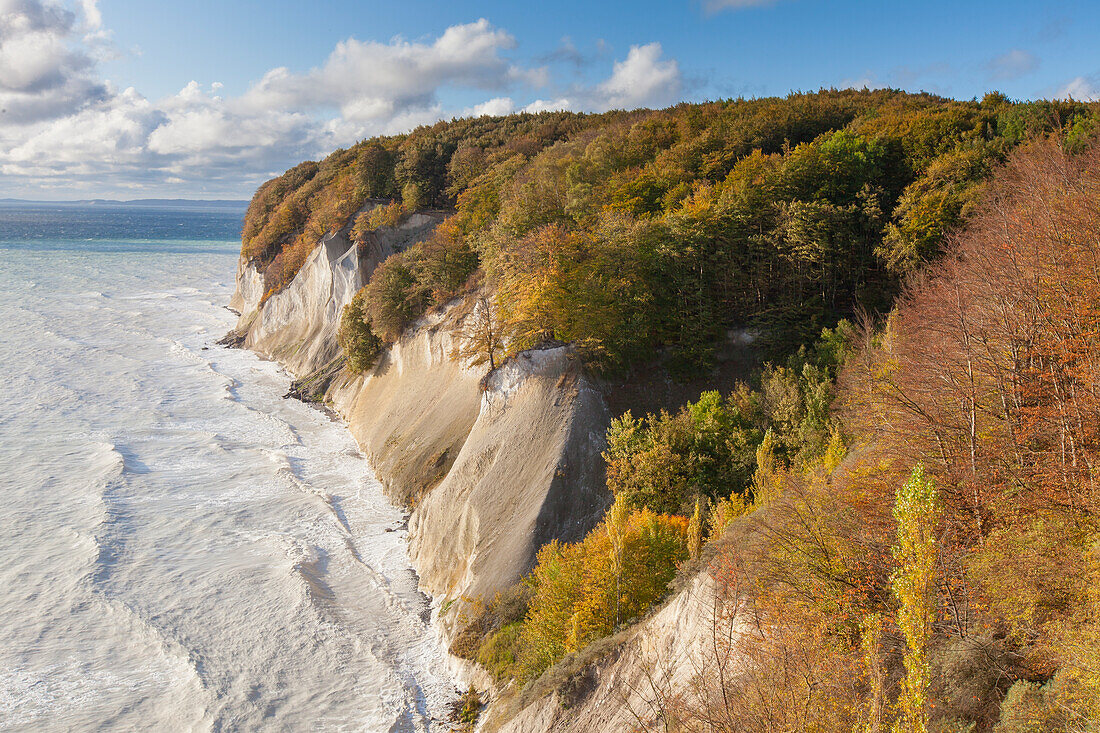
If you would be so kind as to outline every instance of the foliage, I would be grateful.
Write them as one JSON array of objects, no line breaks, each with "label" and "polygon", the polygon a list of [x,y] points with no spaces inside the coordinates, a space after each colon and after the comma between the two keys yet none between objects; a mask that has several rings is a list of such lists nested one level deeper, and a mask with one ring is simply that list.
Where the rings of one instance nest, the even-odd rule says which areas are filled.
[{"label": "foliage", "polygon": [[373,366],[382,349],[382,340],[375,335],[366,319],[363,294],[360,290],[343,310],[337,335],[337,340],[347,359],[348,369],[354,373],[360,373]]},{"label": "foliage", "polygon": [[405,206],[395,200],[387,204],[381,204],[359,214],[355,219],[350,234],[353,241],[362,242],[370,232],[386,227],[393,228],[400,226],[408,217],[409,211]]},{"label": "foliage", "polygon": [[[782,98],[725,100],[661,110],[584,115],[565,112],[445,121],[401,136],[376,138],[297,167],[261,187],[250,206],[242,234],[242,254],[264,270],[266,290],[275,292],[291,279],[322,235],[352,222],[356,239],[380,223],[422,208],[455,208],[454,234],[476,267],[484,268],[516,351],[550,339],[577,343],[589,366],[616,373],[662,352],[680,377],[709,367],[727,328],[755,323],[782,357],[845,316],[888,308],[902,278],[941,256],[948,232],[972,217],[988,177],[1014,147],[1034,136],[1062,129],[1077,150],[1093,129],[1092,106],[1070,102],[1014,103],[997,94],[970,103],[893,91],[824,90]],[[380,198],[394,203],[357,217],[363,206]],[[411,296],[412,311],[425,305]]]},{"label": "foliage", "polygon": [[607,518],[580,543],[564,544],[554,541],[539,550],[536,566],[527,580],[535,593],[523,625],[519,646],[518,675],[524,679],[534,678],[569,652],[579,651],[593,641],[609,634],[619,625],[636,619],[664,595],[679,563],[687,559],[687,520],[646,510],[633,511],[620,499],[608,514]]},{"label": "foliage", "polygon": [[701,497],[697,497],[695,504],[695,508],[689,521],[687,529],[687,538],[688,550],[690,558],[694,560],[698,558],[702,549],[705,527],[704,523],[706,520],[706,501]]},{"label": "foliage", "polygon": [[[1100,159],[1096,150],[1069,155],[1057,140],[1036,142],[1014,154],[989,187],[967,230],[958,235],[944,259],[915,279],[885,323],[864,326],[860,349],[845,361],[837,388],[845,430],[853,436],[859,463],[850,456],[836,469],[844,474],[836,488],[861,521],[859,533],[838,525],[824,531],[863,543],[883,534],[880,517],[885,485],[901,481],[899,467],[921,462],[929,478],[934,477],[942,514],[934,565],[928,557],[900,591],[896,633],[911,647],[954,649],[923,701],[920,669],[933,662],[912,654],[899,700],[904,725],[913,727],[913,712],[931,701],[946,718],[928,723],[988,729],[996,720],[996,700],[1013,685],[1000,710],[1002,730],[1090,730],[1100,721],[1095,548],[1097,432],[1100,406],[1095,369],[1100,352],[1095,236],[1100,220],[1095,193],[1100,187]],[[875,592],[854,607],[873,611],[882,595]],[[1057,722],[1027,711],[1060,709]],[[975,646],[964,668],[959,650]],[[907,577],[906,563],[899,558],[898,579]],[[909,552],[911,561],[921,555],[915,542]],[[925,583],[935,586],[935,593],[917,592]],[[907,512],[911,524],[920,513]]]},{"label": "foliage", "polygon": [[496,305],[485,295],[476,298],[470,311],[463,320],[461,325],[455,332],[455,343],[450,356],[471,366],[480,366],[488,364],[490,371],[495,370],[502,353],[504,338]]},{"label": "foliage", "polygon": [[[448,186],[450,160],[461,145],[466,166],[455,166],[453,172],[470,171],[470,149],[476,148],[487,167],[515,155],[521,149],[528,156],[586,127],[601,124],[615,116],[556,112],[458,120],[419,128],[406,135],[375,138],[335,152],[319,162],[305,162],[260,187],[249,206],[242,231],[242,256],[258,264],[265,273],[266,288],[273,292],[289,282],[323,234],[348,224],[370,199],[402,200],[397,206],[408,212],[424,207],[448,207],[460,189]],[[368,231],[366,222],[355,231],[356,236]]]},{"label": "foliage", "polygon": [[863,733],[881,733],[885,704],[885,671],[882,659],[882,647],[883,620],[881,614],[869,613],[863,619],[860,642],[863,655],[864,671],[867,679],[868,699],[864,713]]},{"label": "foliage", "polygon": [[394,342],[410,323],[423,312],[427,304],[427,294],[420,286],[408,257],[392,256],[378,265],[368,285],[363,289],[365,310],[372,326],[385,341]]},{"label": "foliage", "polygon": [[[762,482],[779,466],[808,467],[827,451],[838,429],[829,415],[833,380],[848,351],[853,328],[843,320],[836,329],[825,329],[813,347],[801,349],[789,358],[785,367],[766,366],[760,379],[761,389],[753,391],[743,384],[724,398],[716,391],[703,392],[697,402],[685,404],[675,415],[664,412],[636,418],[629,412],[612,421],[607,434],[607,487],[615,494],[624,496],[632,505],[669,513],[690,514],[698,496],[714,501],[731,500],[739,503],[738,514],[768,487]],[[722,510],[733,509],[727,501]],[[770,462],[762,467],[761,458]]]},{"label": "foliage", "polygon": [[897,543],[893,549],[893,555],[899,566],[892,580],[893,591],[899,606],[897,622],[907,646],[904,658],[906,672],[898,702],[901,714],[895,730],[904,733],[925,733],[928,729],[929,706],[927,696],[930,683],[928,652],[934,614],[935,570],[937,555],[935,534],[941,511],[933,481],[925,478],[922,466],[918,465],[907,480],[898,490],[894,507],[894,516],[897,522]]},{"label": "foliage", "polygon": [[608,447],[603,456],[607,462],[607,481],[609,489],[635,507],[649,507],[661,512],[676,513],[687,512],[697,496],[724,497],[731,491],[738,494],[744,494],[752,469],[745,450],[759,442],[759,408],[747,390],[740,390],[724,401],[717,392],[705,392],[698,402],[686,405],[674,416],[664,412],[636,420],[629,412],[613,421],[608,431]]},{"label": "foliage", "polygon": [[453,721],[462,725],[464,730],[473,730],[480,716],[483,706],[480,696],[475,688],[471,686],[467,691],[455,704],[454,711],[452,717]]},{"label": "foliage", "polygon": [[376,267],[369,282],[364,288],[366,312],[376,331],[388,342],[396,341],[408,326],[430,307],[442,304],[461,293],[477,267],[475,256],[458,235],[453,220],[447,220],[440,224],[427,239],[389,257]]}]

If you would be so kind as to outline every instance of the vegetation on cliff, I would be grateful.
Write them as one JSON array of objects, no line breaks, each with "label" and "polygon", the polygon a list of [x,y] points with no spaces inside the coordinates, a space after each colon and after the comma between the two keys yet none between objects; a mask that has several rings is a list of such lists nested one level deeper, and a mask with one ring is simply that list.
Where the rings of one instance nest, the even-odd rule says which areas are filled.
[{"label": "vegetation on cliff", "polygon": [[[687,663],[697,674],[689,690],[653,689],[653,707],[639,715],[653,730],[718,731],[1093,731],[1100,723],[1100,534],[1096,469],[1100,454],[1100,148],[1074,154],[1059,140],[1037,140],[1014,154],[983,195],[967,228],[952,239],[943,258],[910,278],[889,314],[825,332],[817,345],[758,375],[756,390],[741,386],[725,397],[711,391],[676,413],[619,418],[609,431],[608,484],[617,496],[615,511],[662,512],[683,522],[683,543],[668,553],[626,552],[621,561],[661,580],[699,566],[686,560],[700,553],[719,590],[714,605],[715,644],[697,660],[648,660],[655,669]],[[529,581],[535,595],[513,603],[504,621],[462,639],[455,651],[471,653],[501,678],[531,679],[558,662],[574,670],[580,642],[611,633],[658,602],[661,592],[629,598],[610,569],[619,561],[601,526],[579,545],[545,547]],[[577,605],[579,587],[602,614]],[[609,613],[613,602],[634,609],[628,618]]]},{"label": "vegetation on cliff", "polygon": [[[1073,156],[1059,141],[1036,141],[1011,157],[941,261],[911,279],[887,318],[864,320],[839,371],[832,413],[847,439],[810,463],[776,461],[768,469],[766,500],[717,539],[711,571],[720,581],[715,622],[739,630],[710,658],[691,661],[705,674],[696,690],[661,701],[663,721],[686,730],[1092,731],[1100,724],[1100,596],[1096,592],[1100,540],[1095,467],[1100,456],[1100,297],[1100,149]],[[731,653],[740,661],[736,675],[721,666]]]},{"label": "vegetation on cliff", "polygon": [[[731,630],[706,658],[690,660],[699,677],[689,691],[653,691],[654,707],[637,721],[665,731],[1092,731],[1100,725],[1100,491],[1100,150],[1094,146],[1094,106],[1070,102],[1014,103],[995,93],[969,103],[897,92],[825,91],[779,99],[729,101],[603,116],[529,115],[448,123],[341,151],[320,164],[304,164],[261,189],[246,222],[244,251],[278,288],[322,229],[349,224],[362,233],[426,204],[453,210],[431,239],[390,258],[356,299],[354,332],[393,341],[423,311],[464,292],[479,304],[488,357],[554,340],[573,342],[592,368],[618,373],[661,357],[675,375],[707,375],[729,327],[747,326],[760,335],[771,362],[744,385],[708,392],[674,412],[619,416],[608,433],[607,482],[616,501],[605,519],[579,543],[546,545],[525,584],[482,604],[452,648],[505,680],[532,681],[566,657],[644,616],[661,600],[674,576],[705,565],[718,582],[713,625]],[[383,213],[351,219],[374,196],[395,201]]]},{"label": "vegetation on cliff", "polygon": [[[316,163],[305,163],[260,187],[245,219],[242,254],[263,269],[268,293],[287,283],[324,232],[352,224],[354,236],[425,205],[454,211],[450,221],[431,241],[401,253],[369,285],[371,327],[390,340],[427,308],[461,290],[472,272],[481,269],[496,296],[513,351],[550,339],[577,343],[591,366],[618,371],[651,359],[655,349],[667,350],[674,368],[688,374],[711,364],[716,345],[728,326],[754,324],[770,336],[779,350],[811,340],[817,332],[858,310],[887,310],[903,276],[939,255],[945,233],[968,217],[991,170],[1026,136],[1062,129],[1070,145],[1081,145],[1093,126],[1090,106],[1071,102],[1014,103],[997,94],[969,103],[892,91],[832,90],[780,98],[685,104],[667,110],[593,115],[550,113],[453,121],[419,129],[407,135],[366,141]],[[364,205],[381,199],[395,202],[382,213],[355,218]]]}]

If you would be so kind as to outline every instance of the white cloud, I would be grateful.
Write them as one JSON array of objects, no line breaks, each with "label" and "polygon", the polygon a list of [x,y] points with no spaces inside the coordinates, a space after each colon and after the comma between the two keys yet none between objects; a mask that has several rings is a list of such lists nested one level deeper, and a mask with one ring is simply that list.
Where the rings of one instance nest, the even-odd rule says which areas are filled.
[{"label": "white cloud", "polygon": [[[554,87],[548,67],[527,68],[510,60],[515,38],[484,20],[450,27],[435,39],[410,41],[397,37],[388,42],[341,40],[321,66],[300,73],[283,67],[271,69],[240,96],[223,96],[223,84],[191,82],[174,95],[151,100],[132,88],[120,89],[98,77],[97,63],[113,51],[96,0],[0,0],[0,195],[33,196],[35,191],[66,190],[98,195],[142,189],[146,195],[210,194],[244,196],[274,172],[372,135],[398,133],[453,116],[503,115],[514,111],[597,110],[665,105],[676,100],[684,84],[677,61],[664,57],[659,43],[632,46],[601,84]],[[462,108],[448,107],[442,100],[481,92],[485,101]],[[515,101],[519,93],[534,102]]]},{"label": "white cloud", "polygon": [[515,46],[515,41],[510,35],[482,19],[474,23],[450,27],[431,44],[411,43],[399,38],[387,44],[350,39],[338,43],[324,65],[304,74],[295,74],[284,68],[271,69],[245,96],[243,102],[258,109],[279,108],[339,108],[345,119],[365,122],[378,121],[410,108],[431,106],[439,89],[445,86],[500,90],[525,72],[512,67],[500,54]]},{"label": "white cloud", "polygon": [[[499,89],[546,80],[544,71],[519,69],[501,55],[516,44],[512,36],[483,20],[449,28],[433,42],[410,42],[397,38],[386,44],[349,39],[338,43],[323,65],[300,75],[282,67],[271,70],[241,97],[222,98],[220,82],[205,87],[194,81],[167,99],[148,100],[135,89],[119,90],[96,78],[96,61],[106,34],[96,0],[71,0],[76,4],[66,8],[46,0],[0,0],[0,164],[9,193],[12,186],[93,185],[120,187],[197,184],[224,178],[241,195],[267,174],[369,135],[401,132],[446,116],[436,96],[443,88]],[[470,109],[471,114],[504,114],[515,108],[511,99],[500,95]]]},{"label": "white cloud", "polygon": [[664,106],[676,100],[682,88],[682,78],[677,60],[662,60],[662,46],[658,43],[652,43],[642,46],[631,46],[627,59],[614,63],[612,76],[597,87],[596,92],[604,108],[630,108],[642,106]]},{"label": "white cloud", "polygon": [[94,64],[91,48],[75,46],[70,42],[77,30],[77,13],[62,6],[40,0],[0,0],[0,125],[20,125],[75,112],[86,104],[103,98],[105,87],[93,76]]},{"label": "white cloud", "polygon": [[548,111],[561,111],[575,109],[576,105],[568,98],[561,98],[554,100],[549,100],[537,99],[524,107],[521,111],[529,113],[536,113]]},{"label": "white cloud", "polygon": [[496,97],[466,109],[459,116],[466,117],[497,116],[508,115],[515,111],[515,104],[511,97]]},{"label": "white cloud", "polygon": [[990,60],[986,65],[990,80],[1012,80],[1023,76],[1035,70],[1039,62],[1038,58],[1029,52],[1019,49],[1013,49]]},{"label": "white cloud", "polygon": [[1055,98],[1062,99],[1071,99],[1079,101],[1100,101],[1100,83],[1094,78],[1079,76],[1069,82],[1064,86],[1055,94]]},{"label": "white cloud", "polygon": [[89,32],[98,31],[102,26],[102,16],[98,8],[98,0],[80,0],[86,27]]}]

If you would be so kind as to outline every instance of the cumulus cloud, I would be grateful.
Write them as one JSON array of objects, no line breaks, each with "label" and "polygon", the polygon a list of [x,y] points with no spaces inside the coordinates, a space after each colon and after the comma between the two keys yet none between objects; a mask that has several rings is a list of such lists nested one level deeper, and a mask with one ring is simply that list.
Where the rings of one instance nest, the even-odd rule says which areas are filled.
[{"label": "cumulus cloud", "polygon": [[1034,71],[1038,67],[1039,59],[1029,52],[1019,49],[1013,49],[990,60],[986,65],[990,80],[998,81],[1003,80],[1014,80]]},{"label": "cumulus cloud", "polygon": [[[603,82],[555,87],[547,67],[525,67],[510,60],[517,41],[485,20],[450,27],[434,40],[410,41],[399,37],[383,43],[350,38],[338,43],[322,64],[310,70],[271,69],[240,96],[223,96],[221,84],[192,81],[174,95],[150,100],[133,88],[120,89],[98,76],[97,63],[109,53],[110,35],[94,0],[0,0],[0,186],[5,194],[24,195],[55,186],[90,195],[145,188],[145,193],[247,195],[259,182],[306,158],[315,158],[370,135],[398,133],[451,116],[503,115],[518,110],[600,110],[664,105],[677,100],[684,84],[679,66],[655,43],[630,47],[626,57],[615,62]],[[483,102],[450,108],[444,100],[481,93]],[[534,102],[515,101],[519,93]]]},{"label": "cumulus cloud", "polygon": [[632,46],[626,59],[615,63],[611,77],[598,86],[597,93],[604,97],[606,108],[629,108],[641,106],[663,106],[676,100],[682,88],[682,78],[678,64],[674,59],[662,60],[663,51],[660,43],[652,43],[642,46]]},{"label": "cumulus cloud", "polygon": [[98,0],[81,0],[81,6],[87,30],[94,33],[102,27],[102,16],[98,8]]},{"label": "cumulus cloud", "polygon": [[508,115],[515,111],[515,104],[511,97],[497,97],[463,110],[460,116],[465,117],[498,116]]},{"label": "cumulus cloud", "polygon": [[[96,0],[76,0],[67,7],[44,0],[0,0],[0,168],[11,186],[13,179],[67,178],[73,185],[158,185],[237,177],[236,187],[255,185],[248,175],[264,177],[306,157],[315,157],[369,135],[403,131],[445,116],[436,94],[443,88],[502,89],[545,79],[543,71],[520,69],[501,55],[516,44],[512,36],[483,20],[449,28],[432,42],[411,42],[396,38],[386,44],[349,39],[338,43],[323,65],[301,74],[273,68],[240,97],[222,98],[218,82],[206,88],[194,81],[175,95],[151,101],[134,89],[119,90],[96,77],[96,61],[106,34]],[[470,109],[469,114],[505,114],[516,105],[500,95]]]},{"label": "cumulus cloud", "polygon": [[568,98],[558,98],[560,99],[550,100],[537,99],[525,106],[521,111],[529,113],[537,113],[551,111],[563,111],[576,109],[577,105]]},{"label": "cumulus cloud", "polygon": [[284,108],[320,108],[337,107],[346,120],[368,123],[389,118],[401,111],[432,106],[438,89],[445,86],[466,87],[493,90],[505,88],[511,80],[522,77],[524,72],[505,61],[500,52],[514,47],[515,41],[507,32],[494,28],[485,18],[474,23],[452,26],[431,44],[408,42],[398,38],[387,44],[349,39],[338,44],[323,66],[304,74],[295,74],[284,68],[270,70],[244,97],[243,102],[257,109]]},{"label": "cumulus cloud", "polygon": [[94,63],[90,48],[74,45],[73,40],[79,30],[77,14],[66,7],[39,0],[0,0],[0,125],[26,124],[75,112],[88,103],[102,99],[106,93],[105,86],[94,77]]}]

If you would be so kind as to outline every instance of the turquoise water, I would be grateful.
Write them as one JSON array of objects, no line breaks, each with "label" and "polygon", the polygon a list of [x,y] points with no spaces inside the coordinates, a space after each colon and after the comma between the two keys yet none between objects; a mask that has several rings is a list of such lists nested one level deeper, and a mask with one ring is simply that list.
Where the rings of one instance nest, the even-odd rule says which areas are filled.
[{"label": "turquoise water", "polygon": [[0,641],[0,728],[10,730],[432,730],[455,692],[443,656],[427,626],[428,606],[406,558],[404,516],[383,498],[379,484],[343,426],[300,402],[282,399],[289,379],[275,364],[213,344],[236,320],[223,306],[232,294],[240,212],[21,210],[0,207],[0,428]]}]

